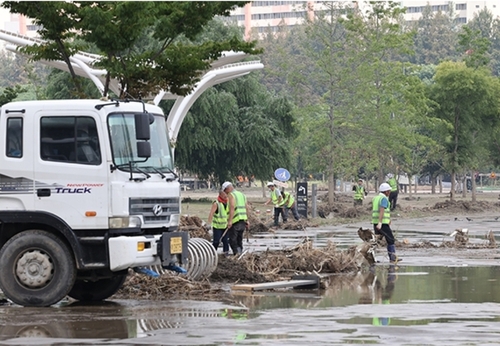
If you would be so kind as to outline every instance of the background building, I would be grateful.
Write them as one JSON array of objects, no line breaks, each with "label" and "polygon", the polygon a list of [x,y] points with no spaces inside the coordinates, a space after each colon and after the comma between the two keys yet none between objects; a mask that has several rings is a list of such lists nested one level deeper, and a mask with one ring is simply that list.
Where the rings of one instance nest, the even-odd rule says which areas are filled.
[{"label": "background building", "polygon": [[[261,35],[266,32],[277,32],[280,25],[286,25],[290,26],[300,24],[308,16],[312,16],[314,11],[321,10],[323,1],[254,1],[241,8],[239,8],[232,12],[231,18],[236,21],[239,26],[245,27],[245,37],[248,39],[252,35]],[[407,22],[418,20],[421,17],[423,9],[429,4],[433,12],[448,12],[452,5],[455,13],[457,22],[462,23],[466,23],[473,18],[474,14],[486,8],[496,17],[500,17],[500,1],[496,0],[485,0],[481,1],[465,0],[459,0],[455,2],[443,0],[408,0],[399,2],[401,6],[407,9],[405,16]],[[344,1],[355,6],[362,5],[363,1]]]}]

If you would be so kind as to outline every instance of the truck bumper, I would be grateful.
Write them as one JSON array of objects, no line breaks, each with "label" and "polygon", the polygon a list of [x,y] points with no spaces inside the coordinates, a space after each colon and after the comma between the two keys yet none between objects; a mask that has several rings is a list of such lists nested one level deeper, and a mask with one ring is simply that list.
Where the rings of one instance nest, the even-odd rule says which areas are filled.
[{"label": "truck bumper", "polygon": [[186,263],[188,256],[188,234],[185,232],[166,232],[161,235],[149,236],[137,236],[133,237],[127,236],[122,236],[109,238],[108,242],[110,269],[112,271],[117,271],[142,266],[165,265],[172,263]]}]

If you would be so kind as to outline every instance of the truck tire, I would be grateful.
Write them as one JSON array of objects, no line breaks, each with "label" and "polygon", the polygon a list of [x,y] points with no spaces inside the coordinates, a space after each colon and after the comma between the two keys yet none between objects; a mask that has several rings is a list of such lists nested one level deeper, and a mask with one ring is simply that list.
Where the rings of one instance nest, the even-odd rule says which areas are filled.
[{"label": "truck tire", "polygon": [[118,275],[108,278],[100,279],[96,281],[84,280],[76,280],[73,287],[68,294],[72,298],[77,300],[91,302],[104,300],[110,297],[118,291],[122,286],[125,281],[127,274]]},{"label": "truck tire", "polygon": [[74,258],[68,248],[63,241],[53,234],[40,230],[28,230],[17,234],[7,241],[0,251],[0,288],[7,298],[20,305],[32,307],[43,307],[53,305],[65,297],[73,285],[76,277],[76,268]]},{"label": "truck tire", "polygon": [[[50,338],[74,338],[72,330],[66,323],[62,323],[56,323],[38,324],[22,325],[10,325],[0,326],[0,331],[1,335],[6,336],[12,339],[17,338],[35,338],[39,339]],[[28,345],[31,343],[27,340],[26,344]]]}]

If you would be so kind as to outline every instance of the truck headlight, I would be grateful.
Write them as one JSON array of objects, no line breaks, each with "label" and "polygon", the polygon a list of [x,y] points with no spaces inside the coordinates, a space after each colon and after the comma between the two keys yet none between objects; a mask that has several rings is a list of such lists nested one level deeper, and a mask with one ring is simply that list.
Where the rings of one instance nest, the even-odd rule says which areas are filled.
[{"label": "truck headlight", "polygon": [[110,229],[123,228],[140,228],[142,224],[140,217],[136,216],[130,216],[126,217],[113,217],[109,218],[109,227]]},{"label": "truck headlight", "polygon": [[179,214],[173,214],[172,216],[171,214],[170,221],[170,225],[173,226],[178,226],[179,224]]}]

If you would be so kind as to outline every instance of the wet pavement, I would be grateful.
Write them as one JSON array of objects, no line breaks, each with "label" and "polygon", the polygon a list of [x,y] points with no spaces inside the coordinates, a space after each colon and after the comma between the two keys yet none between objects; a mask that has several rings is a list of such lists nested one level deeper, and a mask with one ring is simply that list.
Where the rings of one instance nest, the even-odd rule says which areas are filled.
[{"label": "wet pavement", "polygon": [[[328,289],[323,290],[289,290],[249,293],[239,293],[232,304],[210,301],[156,301],[114,300],[92,305],[64,302],[49,308],[28,308],[12,305],[0,306],[0,345],[304,345],[308,344],[321,345],[368,344],[389,345],[473,345],[500,344],[500,292],[498,281],[500,277],[500,254],[497,248],[474,249],[402,248],[397,250],[404,259],[397,267],[389,265],[387,257],[381,249],[376,257],[381,262],[374,268],[364,267],[361,272],[330,277]],[[411,243],[427,241],[437,244],[454,239],[448,235],[456,229],[468,228],[471,244],[486,244],[485,234],[490,230],[498,232],[500,223],[492,217],[484,216],[471,221],[440,218],[393,221],[393,227],[399,240],[406,239]],[[278,249],[294,245],[306,235],[319,247],[332,240],[341,248],[361,243],[355,231],[365,223],[298,231],[280,231],[248,239],[247,248],[251,252],[267,248]]]}]

